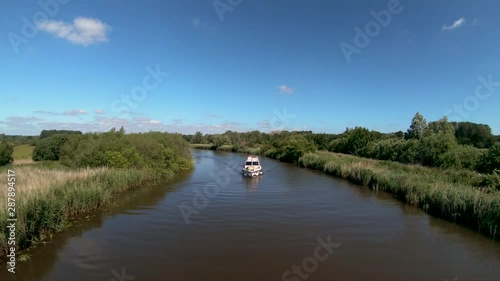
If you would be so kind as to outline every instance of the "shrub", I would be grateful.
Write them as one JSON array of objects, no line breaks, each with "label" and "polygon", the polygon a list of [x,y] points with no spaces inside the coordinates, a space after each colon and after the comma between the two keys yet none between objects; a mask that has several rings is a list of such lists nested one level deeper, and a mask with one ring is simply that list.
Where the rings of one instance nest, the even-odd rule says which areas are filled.
[{"label": "shrub", "polygon": [[227,144],[231,144],[231,142],[230,138],[226,135],[216,135],[213,140],[213,144],[215,148],[217,148]]},{"label": "shrub", "polygon": [[433,133],[428,136],[425,136],[420,142],[419,153],[422,160],[422,164],[428,166],[437,166],[439,163],[440,157],[445,153],[457,147],[458,145],[454,136],[455,135],[444,133]]},{"label": "shrub", "polygon": [[492,192],[496,191],[500,191],[500,169],[496,169],[491,173],[493,174],[488,174],[482,175],[482,180],[479,184],[479,186],[484,188],[488,191]]},{"label": "shrub", "polygon": [[123,156],[120,152],[114,151],[106,151],[106,156],[107,166],[111,167],[112,168],[129,168],[130,164],[127,158]]},{"label": "shrub", "polygon": [[314,152],[316,149],[314,142],[299,134],[290,135],[280,142],[274,145],[274,149],[270,149],[267,154],[270,157],[275,158],[283,162],[289,162],[289,163],[298,161],[305,153],[310,152]]},{"label": "shrub", "polygon": [[405,143],[400,143],[399,151],[399,156],[398,161],[405,164],[418,164],[422,163],[422,161],[419,152],[419,141],[418,141],[414,139],[411,139],[404,142]]},{"label": "shrub", "polygon": [[7,143],[5,142],[0,142],[0,166],[2,166],[10,163],[13,159],[12,155],[13,153],[13,147]]},{"label": "shrub", "polygon": [[328,151],[333,152],[344,153],[346,150],[347,142],[348,142],[347,138],[343,137],[334,140],[329,143],[328,147]]},{"label": "shrub", "polygon": [[136,134],[126,134],[121,130],[117,132],[113,130],[107,133],[91,134],[85,134],[81,136],[72,137],[65,145],[62,149],[61,162],[68,166],[75,167],[99,167],[106,166],[116,168],[129,168],[144,169],[149,171],[153,171],[156,175],[167,175],[179,170],[192,168],[191,155],[189,149],[189,144],[178,134],[159,133],[155,132]]},{"label": "shrub", "polygon": [[38,140],[34,149],[32,157],[33,160],[36,161],[50,160],[55,161],[59,160],[60,156],[61,148],[69,139],[68,135],[62,134],[52,135],[49,137]]},{"label": "shrub", "polygon": [[477,169],[479,172],[486,173],[491,173],[496,169],[500,169],[500,143],[496,142],[491,148],[489,148],[487,152],[481,156],[478,162]]},{"label": "shrub", "polygon": [[401,149],[406,141],[401,139],[396,139],[392,138],[370,143],[366,148],[365,152],[363,156],[366,156],[374,159],[383,160],[398,161],[402,152]]},{"label": "shrub", "polygon": [[480,149],[470,146],[464,145],[460,145],[446,152],[440,156],[437,162],[437,166],[441,168],[474,169],[477,165],[480,158],[483,153]]}]

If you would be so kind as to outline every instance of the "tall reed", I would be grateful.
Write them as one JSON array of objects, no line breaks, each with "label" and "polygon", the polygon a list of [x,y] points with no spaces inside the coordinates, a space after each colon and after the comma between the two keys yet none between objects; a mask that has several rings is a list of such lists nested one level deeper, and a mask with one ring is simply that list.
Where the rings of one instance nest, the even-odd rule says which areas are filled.
[{"label": "tall reed", "polygon": [[[16,214],[17,218],[16,227],[16,240],[18,250],[24,249],[43,239],[52,233],[63,230],[66,226],[70,217],[81,213],[90,211],[108,203],[112,200],[113,194],[119,193],[153,179],[153,175],[137,170],[124,170],[104,168],[91,168],[73,170],[69,169],[64,170],[60,169],[47,168],[42,165],[27,165],[10,167],[15,171],[16,179]],[[0,235],[0,256],[6,255],[7,247],[6,235],[7,209],[4,204],[7,200],[7,168],[2,168],[0,179],[1,190],[0,195],[1,204],[0,213],[0,229],[4,230]]]},{"label": "tall reed", "polygon": [[299,164],[304,167],[320,170],[327,174],[346,179],[354,183],[395,194],[397,198],[404,202],[421,208],[432,215],[446,219],[471,228],[494,239],[500,239],[500,191],[487,192],[472,186],[481,179],[480,174],[472,171],[440,170],[414,165],[406,165],[394,162],[367,159],[354,156],[327,152],[316,152],[307,154],[300,158]]}]

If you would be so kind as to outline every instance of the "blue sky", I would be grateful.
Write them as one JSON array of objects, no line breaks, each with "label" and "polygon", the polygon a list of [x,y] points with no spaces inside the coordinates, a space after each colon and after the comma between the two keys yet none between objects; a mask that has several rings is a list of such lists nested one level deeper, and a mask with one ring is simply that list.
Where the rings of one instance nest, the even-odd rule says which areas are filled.
[{"label": "blue sky", "polygon": [[45,8],[36,1],[8,1],[0,13],[1,54],[0,82],[0,134],[38,134],[43,129],[73,129],[85,131],[100,131],[123,125],[127,131],[165,130],[183,133],[221,133],[227,131],[311,130],[318,132],[340,133],[347,127],[362,126],[383,132],[406,131],[414,114],[419,110],[429,122],[448,114],[450,120],[489,124],[495,134],[500,134],[500,22],[498,1],[373,1],[270,1],[230,0],[114,1],[48,0]]}]

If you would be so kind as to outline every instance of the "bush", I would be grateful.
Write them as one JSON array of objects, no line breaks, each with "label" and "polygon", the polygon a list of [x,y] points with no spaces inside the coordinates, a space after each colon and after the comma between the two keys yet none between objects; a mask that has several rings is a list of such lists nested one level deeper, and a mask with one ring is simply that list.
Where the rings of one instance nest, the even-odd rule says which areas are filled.
[{"label": "bush", "polygon": [[347,132],[347,137],[346,142],[343,148],[343,153],[358,155],[358,156],[362,154],[362,151],[366,146],[369,143],[373,140],[373,136],[368,129],[361,127],[357,127]]},{"label": "bush", "polygon": [[348,140],[344,137],[333,140],[329,143],[328,147],[328,151],[332,152],[345,153]]},{"label": "bush", "polygon": [[295,135],[291,135],[287,137],[281,142],[275,145],[275,149],[271,149],[268,153],[268,156],[275,158],[283,162],[288,162],[290,163],[298,161],[305,153],[310,152],[315,152],[316,148],[313,141],[309,140],[302,135],[297,134]]},{"label": "bush", "polygon": [[57,135],[52,135],[49,137],[38,140],[35,147],[33,151],[32,160],[37,161],[50,160],[55,161],[59,160],[60,156],[61,148],[69,139],[68,135],[62,134]]},{"label": "bush", "polygon": [[226,135],[216,135],[213,140],[213,146],[216,148],[220,147],[227,144],[231,144],[231,142],[230,138]]},{"label": "bush", "polygon": [[421,164],[422,162],[421,155],[420,157],[419,150],[419,141],[414,139],[410,139],[400,144],[399,151],[400,151],[398,161],[399,162],[406,164]]},{"label": "bush", "polygon": [[8,164],[13,160],[12,156],[13,152],[13,147],[7,143],[5,142],[0,142],[0,166],[2,166]]},{"label": "bush", "polygon": [[401,139],[396,139],[392,138],[370,143],[366,148],[362,156],[364,156],[375,159],[382,160],[398,161],[401,153],[401,149],[406,141]]},{"label": "bush", "polygon": [[457,146],[457,147],[446,152],[440,156],[437,162],[437,166],[441,168],[471,169],[475,169],[481,156],[484,153],[479,149],[471,146],[461,145]]},{"label": "bush", "polygon": [[482,179],[479,183],[474,185],[482,188],[487,192],[493,192],[500,191],[500,169],[496,169],[490,174],[482,174]]},{"label": "bush", "polygon": [[478,162],[477,169],[479,172],[486,173],[491,173],[496,169],[500,169],[500,143],[496,142],[491,148],[489,148],[487,152],[481,156]]},{"label": "bush", "polygon": [[91,133],[78,136],[72,136],[62,148],[61,161],[65,165],[73,167],[99,167],[106,166],[114,168],[133,168],[151,171],[160,176],[169,175],[173,172],[180,170],[192,168],[191,156],[188,143],[181,135],[177,134],[160,133],[154,132],[138,134],[126,134],[121,130],[117,132],[113,130],[107,133],[91,134]]},{"label": "bush", "polygon": [[444,133],[433,133],[428,136],[425,136],[420,142],[419,153],[422,160],[422,164],[428,166],[434,167],[439,165],[439,161],[441,156],[451,150],[456,148],[458,145],[454,136],[455,135]]}]

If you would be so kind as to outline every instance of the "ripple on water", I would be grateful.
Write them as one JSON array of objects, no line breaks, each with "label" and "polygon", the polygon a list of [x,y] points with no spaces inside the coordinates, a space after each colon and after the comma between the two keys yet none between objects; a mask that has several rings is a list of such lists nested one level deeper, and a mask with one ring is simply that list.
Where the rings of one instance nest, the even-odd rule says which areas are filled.
[{"label": "ripple on water", "polygon": [[[193,199],[208,186],[216,183],[209,175],[226,167],[216,160],[200,158],[194,172],[183,181],[177,182],[172,190],[165,187],[142,194],[125,208],[103,218],[102,224],[85,232],[80,236],[69,240],[57,250],[58,256],[52,260],[54,264],[47,280],[70,280],[63,277],[76,276],[74,280],[94,280],[97,275],[102,280],[113,278],[109,270],[124,268],[138,280],[270,280],[281,279],[281,274],[295,264],[301,264],[306,257],[312,256],[319,239],[330,237],[333,242],[342,244],[326,261],[322,262],[308,280],[442,280],[456,276],[461,280],[500,280],[500,245],[461,227],[431,217],[419,210],[407,207],[391,197],[327,176],[269,160],[266,165],[278,165],[274,172],[255,179],[243,179],[241,175],[230,173],[229,182],[216,196],[209,198],[205,207],[194,207]],[[245,155],[204,151],[198,154],[215,157],[222,161],[241,163]],[[196,210],[187,224],[179,209],[180,204],[186,204]],[[34,267],[34,272],[39,272],[42,266]],[[47,270],[47,265],[43,263],[43,270]],[[42,278],[30,278],[37,281]]]}]

